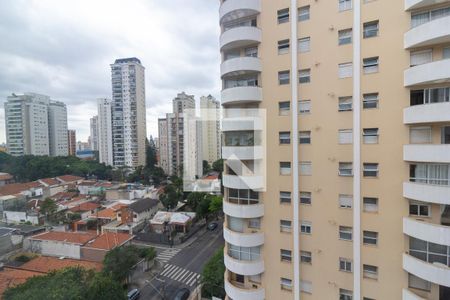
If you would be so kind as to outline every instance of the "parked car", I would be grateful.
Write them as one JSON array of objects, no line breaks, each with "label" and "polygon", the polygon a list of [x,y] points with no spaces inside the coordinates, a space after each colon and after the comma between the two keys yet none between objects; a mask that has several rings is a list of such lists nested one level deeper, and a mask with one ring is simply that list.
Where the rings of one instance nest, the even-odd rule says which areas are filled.
[{"label": "parked car", "polygon": [[209,223],[207,227],[208,229],[208,230],[212,231],[216,229],[218,227],[218,223],[216,222],[213,222]]},{"label": "parked car", "polygon": [[175,297],[174,296],[173,300],[187,300],[189,298],[190,294],[190,290],[186,288],[182,288],[177,291]]},{"label": "parked car", "polygon": [[127,295],[128,296],[128,300],[134,300],[139,298],[140,294],[140,290],[138,289],[134,289],[130,291],[129,291]]}]

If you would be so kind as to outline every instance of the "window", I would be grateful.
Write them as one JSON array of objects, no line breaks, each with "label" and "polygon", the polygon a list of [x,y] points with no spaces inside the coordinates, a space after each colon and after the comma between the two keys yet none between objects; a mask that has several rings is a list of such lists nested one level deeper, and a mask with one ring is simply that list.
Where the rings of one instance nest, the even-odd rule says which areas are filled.
[{"label": "window", "polygon": [[352,206],[353,196],[351,195],[340,194],[339,197],[339,204],[340,208],[352,208]]},{"label": "window", "polygon": [[258,218],[253,218],[248,220],[248,227],[250,228],[259,229],[260,227],[260,219]]},{"label": "window", "polygon": [[248,57],[257,57],[258,55],[258,48],[256,47],[248,47],[250,48],[245,48],[245,56]]},{"label": "window", "polygon": [[351,62],[349,63],[343,63],[338,65],[338,77],[342,79],[343,78],[348,78],[352,77],[353,71],[352,63]]},{"label": "window", "polygon": [[423,64],[427,63],[432,62],[432,51],[431,49],[427,49],[427,50],[416,51],[410,52],[410,66],[412,67]]},{"label": "window", "polygon": [[378,163],[363,163],[363,176],[366,177],[377,177],[378,175],[379,170],[378,169]]},{"label": "window", "polygon": [[436,19],[448,16],[450,13],[450,7],[443,7],[445,8],[441,8],[429,11],[421,12],[414,14],[411,15],[411,27],[415,27]]},{"label": "window", "polygon": [[277,12],[277,16],[278,24],[286,23],[289,22],[289,8],[285,8],[287,9],[278,10]]},{"label": "window", "polygon": [[344,258],[339,258],[339,270],[341,271],[348,272],[352,272],[352,261],[350,259]]},{"label": "window", "polygon": [[367,245],[377,245],[378,233],[379,232],[367,231],[363,231],[363,243]]},{"label": "window", "polygon": [[363,24],[363,37],[365,38],[369,38],[378,36],[379,28],[379,22],[378,20],[376,21],[368,22]]},{"label": "window", "polygon": [[298,8],[298,21],[305,21],[310,19],[310,6],[305,6]]},{"label": "window", "polygon": [[278,81],[280,85],[290,84],[290,72],[288,71],[281,71],[279,72],[278,73]]},{"label": "window", "polygon": [[369,265],[364,264],[363,267],[363,274],[364,278],[377,279],[378,277],[378,268],[377,266]]},{"label": "window", "polygon": [[291,192],[289,192],[281,191],[280,194],[280,203],[285,204],[283,203],[287,203],[290,204],[291,202]]},{"label": "window", "polygon": [[299,70],[299,83],[309,83],[311,81],[310,74],[310,69],[302,69],[304,70]]},{"label": "window", "polygon": [[443,59],[449,59],[450,57],[450,47],[447,47],[443,48]]},{"label": "window", "polygon": [[291,221],[287,220],[280,220],[280,231],[283,232],[291,232]]},{"label": "window", "polygon": [[291,256],[291,252],[290,250],[280,249],[280,251],[281,261],[290,262],[291,262],[292,258]]},{"label": "window", "polygon": [[238,246],[228,243],[228,254],[232,257],[239,260],[246,261],[252,261],[259,260],[260,258],[260,247],[242,247]]},{"label": "window", "polygon": [[301,53],[305,53],[310,51],[310,37],[306,37],[304,38],[298,39],[298,51]]},{"label": "window", "polygon": [[286,290],[287,290],[291,291],[292,289],[292,280],[284,278],[279,279],[281,280],[281,289]]},{"label": "window", "polygon": [[422,127],[410,127],[410,143],[413,144],[424,144],[431,143],[432,141],[432,130],[430,126],[424,126]]},{"label": "window", "polygon": [[289,162],[280,162],[280,175],[290,175],[291,173],[291,163]]},{"label": "window", "polygon": [[378,93],[366,93],[368,94],[363,94],[363,109],[369,109],[378,108],[379,99],[378,98]]},{"label": "window", "polygon": [[339,144],[352,144],[353,140],[353,134],[352,129],[340,129],[338,132],[338,138]]},{"label": "window", "polygon": [[342,45],[351,44],[352,42],[352,30],[351,28],[349,29],[338,30],[338,45]]},{"label": "window", "polygon": [[299,143],[302,144],[311,144],[311,131],[300,131],[299,134]]},{"label": "window", "polygon": [[249,281],[252,282],[257,283],[261,283],[261,274],[256,274],[258,275],[252,275],[248,276]]},{"label": "window", "polygon": [[431,291],[431,282],[424,280],[410,273],[408,273],[408,287],[422,290],[427,291]]},{"label": "window", "polygon": [[281,116],[285,116],[289,115],[290,107],[290,102],[288,101],[282,101],[284,102],[279,102],[279,115]]},{"label": "window", "polygon": [[310,251],[300,251],[300,261],[303,263],[307,263],[311,264],[312,262],[312,255]]},{"label": "window", "polygon": [[339,226],[339,239],[346,240],[352,241],[352,227],[344,226]]},{"label": "window", "polygon": [[370,197],[363,197],[363,210],[366,212],[378,212],[378,198]]},{"label": "window", "polygon": [[301,228],[301,233],[307,234],[311,234],[312,232],[312,227],[311,222],[307,221],[302,221],[301,223],[300,230]]},{"label": "window", "polygon": [[427,204],[418,202],[410,202],[409,207],[409,214],[415,216],[425,217],[429,217],[430,216],[431,206]]},{"label": "window", "polygon": [[278,54],[284,54],[289,53],[290,44],[290,40],[288,39],[284,40],[278,41]]},{"label": "window", "polygon": [[350,0],[338,0],[339,2],[339,11],[343,11],[352,9],[352,1]]},{"label": "window", "polygon": [[313,163],[304,161],[299,163],[299,175],[305,176],[309,176],[312,175],[312,164]]},{"label": "window", "polygon": [[438,185],[449,185],[450,181],[449,182],[450,174],[450,169],[448,164],[433,164],[420,163],[416,164],[410,164],[410,181],[415,182]]},{"label": "window", "polygon": [[312,201],[311,192],[300,192],[299,194],[300,200],[300,204],[309,205],[311,205]]},{"label": "window", "polygon": [[352,291],[344,289],[339,289],[339,300],[352,300],[353,296],[353,295]]},{"label": "window", "polygon": [[367,58],[363,59],[363,68],[364,74],[367,74],[374,73],[378,72],[379,66],[379,58],[377,57],[370,57],[372,58]]},{"label": "window", "polygon": [[419,90],[415,90],[411,91],[410,96],[410,106],[434,103],[450,102],[450,88],[429,88],[431,89]]},{"label": "window", "polygon": [[364,128],[363,131],[363,143],[366,144],[377,144],[378,142],[378,128]]},{"label": "window", "polygon": [[298,104],[299,109],[299,113],[302,114],[306,114],[310,113],[311,107],[311,101],[309,100],[300,100]]},{"label": "window", "polygon": [[282,144],[290,144],[290,132],[279,132],[279,143]]},{"label": "window", "polygon": [[339,173],[338,171],[339,176],[351,176],[353,175],[352,168],[352,163],[344,162],[340,162],[339,165]]},{"label": "window", "polygon": [[305,293],[312,294],[312,282],[310,281],[304,280],[300,280],[300,291]]},{"label": "window", "polygon": [[352,98],[351,96],[347,96],[345,97],[339,97],[338,101],[338,110],[339,112],[348,111],[352,111]]}]

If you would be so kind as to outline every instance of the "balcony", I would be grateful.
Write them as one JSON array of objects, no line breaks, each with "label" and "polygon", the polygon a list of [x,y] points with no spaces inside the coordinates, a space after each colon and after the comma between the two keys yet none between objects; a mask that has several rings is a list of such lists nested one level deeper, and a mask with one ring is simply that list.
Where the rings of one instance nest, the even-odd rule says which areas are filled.
[{"label": "balcony", "polygon": [[259,204],[243,205],[231,203],[228,201],[223,201],[223,210],[225,214],[233,217],[242,218],[256,218],[264,216],[264,206],[263,204]]},{"label": "balcony", "polygon": [[402,292],[402,300],[426,300],[426,299],[419,296],[412,292],[407,289],[403,289]]},{"label": "balcony", "polygon": [[264,272],[264,261],[262,260],[252,260],[254,261],[246,260],[238,260],[231,257],[228,253],[224,253],[224,262],[226,269],[238,274],[250,276],[252,275],[256,275],[260,274]]},{"label": "balcony", "polygon": [[232,175],[224,174],[223,177],[223,185],[228,188],[241,189],[261,190],[264,186],[264,177],[260,175]]},{"label": "balcony", "polygon": [[[450,59],[444,59],[440,60],[415,66],[405,70],[404,73],[404,87],[410,87],[429,84],[437,84],[446,83],[450,82]],[[427,24],[421,25],[423,26]]]},{"label": "balcony", "polygon": [[449,163],[450,163],[450,144],[439,144],[435,145],[419,144],[415,144],[411,145],[404,145],[403,152],[403,158],[405,161],[424,162]]},{"label": "balcony", "polygon": [[242,75],[247,73],[262,72],[262,67],[261,60],[256,57],[238,57],[226,60],[221,64],[221,76],[224,77],[225,75],[229,76],[233,76]]},{"label": "balcony", "polygon": [[450,246],[450,227],[443,225],[434,224],[421,221],[417,220],[413,218],[405,217],[403,220],[403,233],[411,237],[437,244],[441,245]]},{"label": "balcony", "polygon": [[403,256],[403,269],[408,272],[418,277],[436,284],[444,286],[450,286],[450,268],[442,264],[434,263],[430,263],[423,261],[408,254],[404,253]]},{"label": "balcony", "polygon": [[413,28],[406,32],[404,36],[404,48],[407,49],[428,46],[432,46],[437,44],[441,44],[450,42],[450,15],[445,17],[439,18],[423,24]]},{"label": "balcony", "polygon": [[441,204],[450,205],[450,186],[438,185],[434,185],[422,183],[414,182],[403,182],[403,196],[409,199],[421,201],[429,203]]},{"label": "balcony", "polygon": [[223,118],[222,121],[222,131],[226,132],[227,131],[247,131],[262,130],[263,128],[263,122],[262,118],[258,117],[240,117],[234,118]]},{"label": "balcony", "polygon": [[229,276],[226,271],[225,278],[225,289],[227,296],[233,299],[259,300],[261,300],[265,299],[265,291],[262,287],[256,288],[244,288],[242,285],[232,282],[229,277]]},{"label": "balcony", "polygon": [[230,159],[230,158],[242,160],[250,160],[263,159],[264,157],[264,148],[261,146],[223,146],[222,149],[222,158],[225,159]]},{"label": "balcony", "polygon": [[253,26],[243,26],[241,27],[236,27],[228,30],[222,33],[220,37],[220,45],[221,51],[241,47],[245,47],[253,44],[260,43],[262,39],[262,34],[261,29]]},{"label": "balcony", "polygon": [[225,241],[234,245],[244,247],[252,247],[259,246],[264,244],[264,233],[262,232],[255,231],[255,233],[246,233],[236,232],[224,227],[224,228],[223,232]]},{"label": "balcony", "polygon": [[450,102],[441,102],[439,103],[426,104],[420,105],[416,105],[405,108],[403,114],[404,124],[412,124],[429,123],[450,122]]},{"label": "balcony", "polygon": [[220,21],[221,25],[222,23],[231,21],[242,18],[246,18],[253,15],[259,14],[261,11],[261,0],[227,0],[222,3],[219,10]]},{"label": "balcony", "polygon": [[262,88],[255,86],[242,86],[238,87],[228,88],[221,91],[221,100],[222,104],[232,104],[236,103],[255,102],[261,102],[263,98],[262,95]]}]

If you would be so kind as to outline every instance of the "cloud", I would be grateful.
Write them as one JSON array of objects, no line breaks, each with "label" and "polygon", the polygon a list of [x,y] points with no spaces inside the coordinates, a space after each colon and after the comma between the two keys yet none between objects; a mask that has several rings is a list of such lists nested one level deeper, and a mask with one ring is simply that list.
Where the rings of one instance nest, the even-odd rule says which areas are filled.
[{"label": "cloud", "polygon": [[[197,97],[210,94],[217,97],[220,89],[218,35],[219,37],[218,14],[219,1],[203,0],[137,0],[124,4],[123,0],[70,0],[62,2],[57,0],[5,0],[0,2],[0,65],[0,104],[12,93],[33,92],[49,95],[54,99],[65,101],[68,107],[69,128],[76,129],[79,140],[87,140],[89,133],[89,120],[96,112],[96,97],[111,97],[110,65],[116,58],[137,56],[146,68],[147,130],[149,134],[157,135],[157,118],[171,111],[171,101],[178,92],[184,91]],[[4,141],[4,122],[0,122],[0,142]],[[0,112],[0,118],[4,121],[4,113]]]}]

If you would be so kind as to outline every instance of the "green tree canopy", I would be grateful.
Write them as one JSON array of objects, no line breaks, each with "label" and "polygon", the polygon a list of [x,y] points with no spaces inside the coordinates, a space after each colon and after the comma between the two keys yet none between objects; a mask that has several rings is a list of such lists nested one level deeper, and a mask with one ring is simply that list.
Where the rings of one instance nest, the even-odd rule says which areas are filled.
[{"label": "green tree canopy", "polygon": [[211,195],[211,200],[209,206],[209,212],[213,214],[217,214],[223,210],[223,197],[218,195],[213,195],[212,197]]},{"label": "green tree canopy", "polygon": [[92,270],[87,270],[80,267],[72,267],[61,270],[51,272],[43,276],[37,276],[30,278],[24,283],[8,289],[3,293],[3,299],[8,300],[38,300],[42,299],[55,300],[78,300],[83,299],[90,300],[99,299],[122,300],[126,299],[125,291],[122,289],[121,284],[105,274],[96,272]]},{"label": "green tree canopy", "polygon": [[203,285],[202,290],[202,296],[206,298],[210,298],[214,296],[222,299],[225,297],[224,284],[224,278],[225,268],[223,258],[223,248],[221,248],[213,255],[205,265],[202,272],[201,281]]},{"label": "green tree canopy", "polygon": [[217,172],[221,173],[223,172],[223,168],[224,160],[222,159],[220,159],[216,161],[212,164],[212,169]]},{"label": "green tree canopy", "polygon": [[131,272],[131,268],[139,261],[140,255],[140,250],[135,246],[131,245],[129,246],[124,246],[115,248],[107,253],[104,259],[103,264],[104,265],[103,269],[104,273],[110,276],[115,280],[119,282],[126,281]]},{"label": "green tree canopy", "polygon": [[45,198],[40,206],[40,212],[45,215],[48,220],[48,217],[52,215],[56,212],[58,207],[55,201],[49,198]]},{"label": "green tree canopy", "polygon": [[166,187],[164,193],[160,195],[160,200],[164,207],[168,210],[173,209],[177,206],[179,200],[180,202],[182,194],[182,193],[179,192],[174,185],[171,184]]},{"label": "green tree canopy", "polygon": [[202,162],[203,174],[206,175],[211,169],[211,167],[209,163],[207,162],[209,161],[203,160]]},{"label": "green tree canopy", "polygon": [[187,203],[194,211],[196,210],[198,205],[201,201],[201,200],[205,198],[207,194],[203,192],[193,192],[189,194],[187,198]]}]

